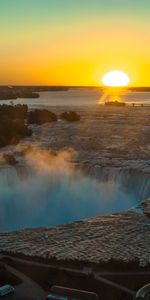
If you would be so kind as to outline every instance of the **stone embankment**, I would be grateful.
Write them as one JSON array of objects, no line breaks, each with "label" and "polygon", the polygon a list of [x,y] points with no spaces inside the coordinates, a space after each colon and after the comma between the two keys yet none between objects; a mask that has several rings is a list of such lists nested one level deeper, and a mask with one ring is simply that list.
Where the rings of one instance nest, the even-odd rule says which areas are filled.
[{"label": "stone embankment", "polygon": [[107,216],[97,217],[76,222],[67,225],[63,225],[51,228],[45,228],[27,229],[19,231],[4,233],[0,233],[0,252],[3,252],[18,255],[24,255],[30,257],[42,258],[50,260],[53,259],[58,261],[75,262],[98,264],[112,260],[121,261],[127,263],[134,261],[139,261],[139,266],[147,266],[150,262],[150,220],[149,216],[150,208],[150,201],[148,201],[141,207],[144,209],[138,212],[130,211],[114,214]]}]

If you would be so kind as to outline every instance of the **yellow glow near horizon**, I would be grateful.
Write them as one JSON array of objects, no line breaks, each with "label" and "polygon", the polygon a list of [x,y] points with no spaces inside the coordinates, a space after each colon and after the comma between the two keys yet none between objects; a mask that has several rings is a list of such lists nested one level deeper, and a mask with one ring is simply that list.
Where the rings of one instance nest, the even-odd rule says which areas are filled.
[{"label": "yellow glow near horizon", "polygon": [[130,81],[130,80],[127,74],[121,71],[111,71],[107,73],[102,77],[102,81],[105,86],[112,87],[123,87],[128,85]]},{"label": "yellow glow near horizon", "polygon": [[[28,5],[27,1],[10,0],[0,1],[0,31],[1,35],[0,52],[0,85],[56,85],[85,86],[99,86],[100,80],[108,70],[123,70],[132,79],[129,86],[150,86],[150,42],[150,23],[148,18],[144,15],[144,20],[141,16],[141,8],[139,11],[139,18],[135,13],[135,8],[134,1],[124,1],[112,0],[104,1],[92,0],[94,1],[66,0],[62,1],[36,0],[29,1],[31,5]],[[116,8],[126,4],[128,2],[130,12],[126,13],[123,8],[118,14]],[[144,7],[143,1],[149,2],[147,0],[143,0],[140,5]],[[106,10],[101,9],[106,3]],[[68,7],[65,10],[64,1]],[[130,14],[133,3],[133,13]],[[115,1],[119,5],[112,5]],[[145,4],[146,11],[148,14],[148,9]],[[83,9],[79,9],[79,3]],[[96,7],[93,3],[97,2]],[[46,5],[42,4],[46,1]],[[98,4],[99,9],[96,9]]]}]

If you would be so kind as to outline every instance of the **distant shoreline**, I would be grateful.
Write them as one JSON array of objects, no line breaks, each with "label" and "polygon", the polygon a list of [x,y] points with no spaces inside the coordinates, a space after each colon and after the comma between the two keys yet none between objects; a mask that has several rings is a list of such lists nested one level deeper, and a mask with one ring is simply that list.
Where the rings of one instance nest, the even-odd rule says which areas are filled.
[{"label": "distant shoreline", "polygon": [[[38,98],[40,97],[39,93],[42,92],[66,92],[70,90],[71,89],[89,89],[94,90],[92,89],[97,89],[101,91],[105,88],[104,87],[92,86],[0,86],[0,100],[15,100],[19,98]],[[150,87],[129,87],[128,86],[127,91],[134,92],[150,92]]]},{"label": "distant shoreline", "polygon": [[54,92],[57,91],[66,91],[69,89],[66,87],[42,87],[36,86],[38,87],[32,86],[0,86],[0,100],[14,100],[18,98],[39,98],[39,92],[50,91]]}]

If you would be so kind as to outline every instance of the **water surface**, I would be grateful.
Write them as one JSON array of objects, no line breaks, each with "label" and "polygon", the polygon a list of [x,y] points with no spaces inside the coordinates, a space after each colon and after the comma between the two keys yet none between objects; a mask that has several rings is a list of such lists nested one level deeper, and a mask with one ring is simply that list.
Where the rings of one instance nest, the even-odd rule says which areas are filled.
[{"label": "water surface", "polygon": [[[84,88],[72,88],[67,91],[45,92],[43,92],[39,93],[40,97],[38,98],[29,98],[23,99],[19,98],[15,100],[14,101],[13,99],[14,104],[26,104],[31,108],[43,106],[92,106],[97,105],[97,104],[103,100],[101,100],[103,95],[101,91],[95,88],[96,89]],[[123,101],[131,103],[137,103],[150,104],[150,92],[127,92],[127,93],[121,96],[122,102]],[[11,104],[12,100],[1,100],[0,104]],[[106,97],[105,100],[106,101],[110,98]]]}]

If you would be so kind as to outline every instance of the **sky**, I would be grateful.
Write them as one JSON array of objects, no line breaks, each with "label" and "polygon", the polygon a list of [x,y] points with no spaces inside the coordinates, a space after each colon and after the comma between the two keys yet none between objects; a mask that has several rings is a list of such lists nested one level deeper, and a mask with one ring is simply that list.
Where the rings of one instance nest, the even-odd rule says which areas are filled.
[{"label": "sky", "polygon": [[150,20],[149,16],[150,10],[150,0],[45,0],[0,0],[0,84],[51,85],[101,85],[101,79],[104,74],[112,70],[121,70],[127,73],[130,78],[130,85],[135,86],[150,86]]}]

